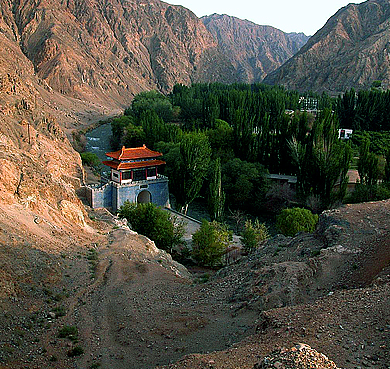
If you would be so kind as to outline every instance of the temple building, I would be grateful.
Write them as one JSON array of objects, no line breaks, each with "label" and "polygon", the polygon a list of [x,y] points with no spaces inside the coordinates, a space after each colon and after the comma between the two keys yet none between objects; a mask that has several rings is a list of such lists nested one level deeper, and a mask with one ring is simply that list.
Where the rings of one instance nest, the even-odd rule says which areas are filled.
[{"label": "temple building", "polygon": [[159,206],[169,206],[169,201],[168,178],[158,173],[158,167],[166,163],[161,159],[162,154],[149,149],[144,144],[142,147],[130,148],[123,147],[118,151],[106,153],[106,156],[112,160],[103,161],[103,164],[111,168],[110,178],[109,182],[102,186],[94,188],[92,187],[87,187],[87,198],[92,208],[99,208],[103,207],[112,209],[116,213],[126,200],[135,203],[147,203],[151,202]]}]

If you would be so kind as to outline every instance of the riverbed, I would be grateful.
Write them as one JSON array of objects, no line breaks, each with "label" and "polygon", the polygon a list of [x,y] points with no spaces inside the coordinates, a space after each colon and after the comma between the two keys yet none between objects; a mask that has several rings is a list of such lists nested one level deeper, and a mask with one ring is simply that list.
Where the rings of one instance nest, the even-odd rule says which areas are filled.
[{"label": "riverbed", "polygon": [[86,137],[87,141],[85,151],[95,153],[102,161],[107,159],[105,153],[112,151],[111,148],[110,141],[112,136],[111,127],[111,123],[106,123],[86,133]]}]

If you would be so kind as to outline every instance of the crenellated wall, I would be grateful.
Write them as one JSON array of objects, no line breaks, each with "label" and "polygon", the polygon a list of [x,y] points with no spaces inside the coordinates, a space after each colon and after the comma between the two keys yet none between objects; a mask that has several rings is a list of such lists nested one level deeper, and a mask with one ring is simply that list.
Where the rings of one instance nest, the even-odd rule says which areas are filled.
[{"label": "crenellated wall", "polygon": [[127,201],[134,202],[132,203],[140,202],[138,198],[141,192],[146,191],[150,194],[146,198],[150,197],[150,202],[151,202],[158,206],[169,207],[169,197],[168,178],[160,175],[154,180],[148,180],[130,183],[121,185],[111,181],[103,186],[101,187],[86,187],[86,196],[89,203],[92,208],[109,208],[116,212]]}]

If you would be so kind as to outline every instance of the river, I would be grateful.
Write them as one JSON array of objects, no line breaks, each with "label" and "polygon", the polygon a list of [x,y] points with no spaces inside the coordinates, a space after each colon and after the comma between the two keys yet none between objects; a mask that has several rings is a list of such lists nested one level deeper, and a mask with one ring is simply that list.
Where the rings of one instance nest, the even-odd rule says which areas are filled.
[{"label": "river", "polygon": [[112,151],[110,144],[110,140],[112,135],[111,130],[111,124],[107,123],[100,126],[86,133],[87,142],[85,151],[94,153],[98,156],[100,160],[107,160],[105,153]]}]

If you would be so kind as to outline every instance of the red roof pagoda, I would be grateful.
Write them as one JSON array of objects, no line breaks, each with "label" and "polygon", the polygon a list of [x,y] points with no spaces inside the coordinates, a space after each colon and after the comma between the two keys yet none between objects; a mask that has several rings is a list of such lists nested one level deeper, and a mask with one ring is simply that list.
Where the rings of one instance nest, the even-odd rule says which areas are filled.
[{"label": "red roof pagoda", "polygon": [[163,161],[158,159],[164,154],[148,149],[144,144],[142,147],[130,148],[125,148],[124,146],[118,151],[106,153],[106,155],[113,160],[103,161],[103,163],[111,168],[111,179],[118,183],[126,183],[139,180],[144,180],[157,178],[157,167],[166,163]]}]

